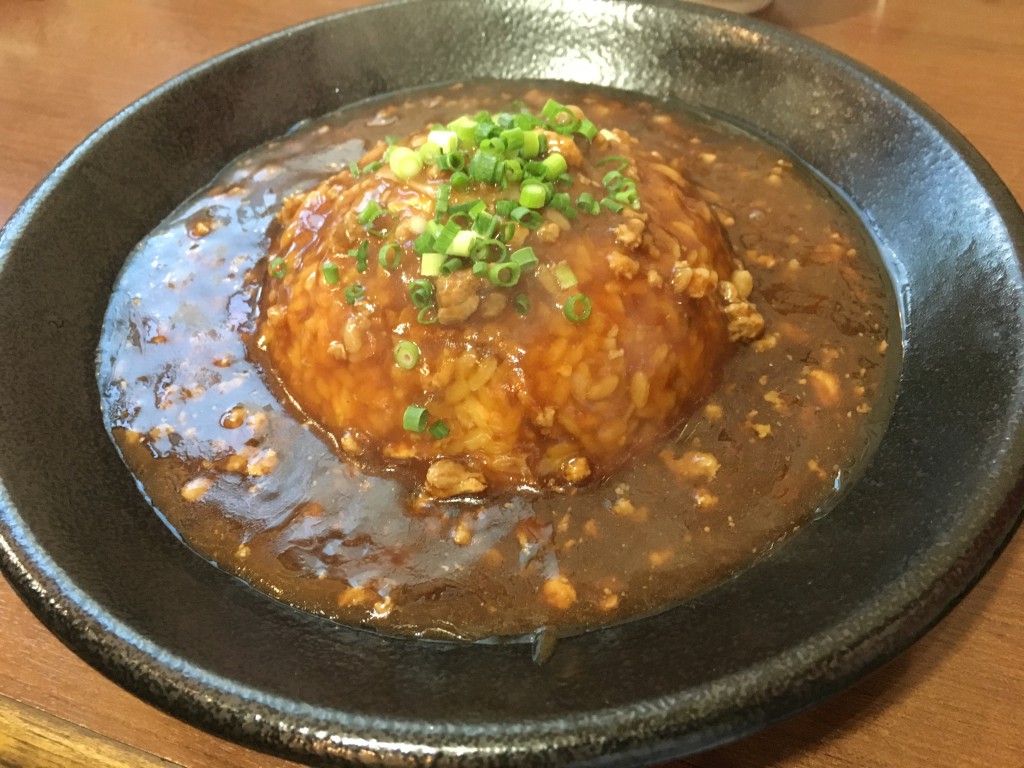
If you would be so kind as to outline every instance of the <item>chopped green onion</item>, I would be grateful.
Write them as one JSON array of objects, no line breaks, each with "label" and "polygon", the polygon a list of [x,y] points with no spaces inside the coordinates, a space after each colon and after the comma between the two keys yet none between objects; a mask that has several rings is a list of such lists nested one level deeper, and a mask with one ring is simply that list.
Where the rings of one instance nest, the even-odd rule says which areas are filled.
[{"label": "chopped green onion", "polygon": [[526,207],[521,206],[514,209],[511,213],[511,217],[530,230],[537,229],[543,223],[543,219],[539,213]]},{"label": "chopped green onion", "polygon": [[475,261],[490,261],[503,260],[508,252],[506,245],[501,241],[494,239],[478,239],[471,252],[470,257]]},{"label": "chopped green onion", "polygon": [[541,184],[534,182],[525,182],[520,189],[519,202],[520,205],[531,209],[538,209],[545,205],[547,198],[546,190]]},{"label": "chopped green onion", "polygon": [[446,250],[447,255],[461,256],[464,257],[469,255],[478,237],[477,233],[469,230],[460,230],[455,236],[451,243]]},{"label": "chopped green onion", "polygon": [[620,203],[632,205],[638,201],[638,196],[635,187],[631,188],[625,189],[616,192],[613,196],[614,200]]},{"label": "chopped green onion", "polygon": [[475,220],[476,218],[486,210],[486,203],[482,200],[478,200],[474,202],[468,210],[470,217]]},{"label": "chopped green onion", "polygon": [[414,250],[421,255],[434,249],[435,235],[428,230],[427,229],[414,240]]},{"label": "chopped green onion", "polygon": [[278,257],[270,261],[268,267],[268,271],[271,276],[277,279],[280,279],[284,277],[286,273],[286,262],[284,258]]},{"label": "chopped green onion", "polygon": [[464,189],[470,182],[470,177],[463,171],[459,170],[453,172],[450,178],[450,182],[453,188],[458,189]]},{"label": "chopped green onion", "polygon": [[516,285],[519,280],[521,271],[519,265],[514,262],[503,262],[499,263],[490,264],[488,268],[488,279],[495,285],[502,287],[508,287]]},{"label": "chopped green onion", "polygon": [[515,235],[516,231],[516,223],[513,221],[506,221],[502,223],[497,235],[497,239],[505,243],[510,242]]},{"label": "chopped green onion", "polygon": [[491,154],[500,155],[504,154],[506,147],[505,142],[499,138],[487,138],[480,142],[479,147],[480,151],[486,152]]},{"label": "chopped green onion", "polygon": [[526,131],[535,128],[540,122],[535,116],[526,112],[522,112],[515,115],[513,119],[513,126]]},{"label": "chopped green onion", "polygon": [[482,211],[474,220],[472,227],[473,232],[487,238],[493,237],[499,225],[498,219],[490,214]]},{"label": "chopped green onion", "polygon": [[459,223],[449,220],[443,227],[435,240],[433,249],[441,253],[447,253],[456,236],[461,230]]},{"label": "chopped green onion", "polygon": [[546,119],[550,120],[557,116],[561,111],[565,109],[564,105],[558,102],[553,99],[549,98],[541,110],[541,115]]},{"label": "chopped green onion", "polygon": [[[390,243],[381,247],[378,253],[378,259],[380,266],[388,270],[392,270],[396,269],[400,266],[402,257],[402,248],[396,243]],[[388,255],[393,253],[393,257]]]},{"label": "chopped green onion", "polygon": [[487,139],[500,133],[500,129],[494,123],[489,121],[489,117],[482,113],[484,118],[478,122],[476,129],[474,133],[473,143],[479,144]]},{"label": "chopped green onion", "polygon": [[519,249],[511,254],[510,260],[518,265],[523,272],[534,268],[538,265],[539,261],[532,247],[527,246]]},{"label": "chopped green onion", "polygon": [[424,164],[431,165],[437,164],[439,158],[442,153],[441,147],[432,141],[428,141],[419,147],[417,153]]},{"label": "chopped green onion", "polygon": [[387,213],[387,211],[378,204],[376,200],[370,200],[359,214],[357,218],[358,222],[363,225],[371,225],[375,219]]},{"label": "chopped green onion", "polygon": [[514,127],[501,132],[499,139],[503,141],[508,151],[513,152],[523,148],[524,144],[524,132],[522,128]]},{"label": "chopped green onion", "polygon": [[434,293],[434,289],[432,283],[426,279],[419,279],[411,281],[408,290],[411,301],[416,308],[421,309],[428,307],[432,304]]},{"label": "chopped green onion", "polygon": [[443,439],[449,435],[450,429],[443,420],[439,420],[429,427],[429,432],[434,438],[439,440]]},{"label": "chopped green onion", "polygon": [[585,322],[590,316],[592,311],[592,305],[590,299],[581,293],[570,296],[566,301],[563,308],[563,313],[566,318],[575,323]]},{"label": "chopped green onion", "polygon": [[423,169],[423,161],[415,151],[406,147],[396,146],[391,149],[389,160],[389,165],[393,173],[400,178],[404,180],[408,180],[416,176]]},{"label": "chopped green onion", "polygon": [[588,191],[580,194],[577,200],[577,204],[578,208],[592,215],[597,215],[600,210],[600,204]]},{"label": "chopped green onion", "polygon": [[322,263],[322,271],[324,282],[328,285],[336,285],[340,280],[340,275],[338,266],[332,261],[329,260]]},{"label": "chopped green onion", "polygon": [[366,293],[366,289],[360,284],[356,283],[345,289],[344,296],[348,305],[354,305],[356,302],[365,297]]},{"label": "chopped green onion", "polygon": [[436,144],[440,149],[442,153],[447,154],[457,149],[459,138],[457,134],[453,131],[447,130],[431,130],[428,134],[427,141]]},{"label": "chopped green onion", "polygon": [[441,155],[438,159],[438,167],[443,170],[460,171],[465,167],[465,156],[463,152],[459,150],[454,150],[446,154]]},{"label": "chopped green onion", "polygon": [[440,274],[443,276],[448,276],[452,274],[463,267],[463,263],[461,259],[457,257],[452,257],[443,263],[440,268]]},{"label": "chopped green onion", "polygon": [[524,167],[524,175],[530,177],[541,179],[546,179],[547,167],[540,161],[528,161]]},{"label": "chopped green onion", "polygon": [[410,370],[416,367],[420,359],[420,348],[412,341],[405,340],[398,343],[393,350],[393,354],[396,365],[405,370]]},{"label": "chopped green onion", "polygon": [[598,130],[595,124],[591,121],[587,119],[582,119],[577,127],[576,132],[581,134],[591,142],[596,137]]},{"label": "chopped green onion", "polygon": [[393,135],[386,135],[385,140],[386,144],[390,147],[399,141],[401,137]]},{"label": "chopped green onion", "polygon": [[622,211],[625,206],[610,197],[605,197],[599,202],[605,207],[615,213],[618,213]]},{"label": "chopped green onion", "polygon": [[448,211],[449,207],[451,189],[451,185],[446,183],[439,184],[437,197],[435,203],[435,220],[439,221],[442,216]]},{"label": "chopped green onion", "polygon": [[417,315],[417,321],[423,324],[432,324],[438,322],[438,316],[436,306],[430,305],[420,309]]},{"label": "chopped green onion", "polygon": [[384,164],[380,161],[373,161],[365,166],[362,170],[363,173],[372,173],[376,171]]},{"label": "chopped green onion", "polygon": [[513,306],[520,316],[525,316],[530,308],[530,301],[528,296],[523,293],[518,293],[513,300]]},{"label": "chopped green onion", "polygon": [[471,268],[472,276],[479,277],[487,277],[489,266],[486,261],[474,261]]},{"label": "chopped green onion", "polygon": [[536,158],[542,150],[541,144],[542,134],[537,131],[530,130],[523,133],[523,141],[522,156],[527,159]]},{"label": "chopped green onion", "polygon": [[477,122],[468,116],[462,116],[448,124],[447,129],[455,132],[460,141],[469,144],[473,142],[474,137],[477,126]]},{"label": "chopped green onion", "polygon": [[517,158],[511,158],[504,161],[504,174],[506,181],[515,182],[522,180],[524,173],[524,167],[522,161]]},{"label": "chopped green onion", "polygon": [[555,268],[555,276],[560,288],[565,289],[572,288],[578,284],[578,279],[570,266],[566,262],[562,261],[557,264]]},{"label": "chopped green onion", "polygon": [[571,206],[571,199],[567,193],[560,192],[553,195],[550,204],[553,209],[561,213],[569,219],[575,219],[579,213]]},{"label": "chopped green onion", "polygon": [[602,177],[602,183],[605,187],[609,187],[611,189],[615,189],[622,180],[626,178],[619,170],[610,170]]},{"label": "chopped green onion", "polygon": [[480,199],[477,199],[452,205],[449,208],[449,213],[453,214],[460,213],[464,213],[468,214],[479,205],[483,204],[484,208],[486,208],[484,201]]},{"label": "chopped green onion", "polygon": [[444,254],[439,252],[429,252],[421,255],[420,274],[424,276],[436,276],[440,274],[440,268],[444,261]]},{"label": "chopped green onion", "polygon": [[551,154],[541,162],[545,169],[545,178],[550,181],[553,181],[566,171],[567,167],[567,162],[562,154]]},{"label": "chopped green onion", "polygon": [[354,160],[349,163],[348,167],[351,174],[354,178],[358,178],[360,174],[360,170],[357,161]]},{"label": "chopped green onion", "polygon": [[508,179],[506,177],[506,161],[501,160],[496,164],[495,172],[492,183],[504,190],[508,183]]},{"label": "chopped green onion", "polygon": [[426,429],[429,418],[429,414],[427,409],[416,405],[409,405],[403,415],[403,428],[408,431],[420,433]]},{"label": "chopped green onion", "polygon": [[517,202],[513,200],[501,199],[496,201],[495,206],[495,210],[498,215],[504,217],[508,217],[512,215],[513,210],[515,210],[517,206]]},{"label": "chopped green onion", "polygon": [[541,115],[548,120],[549,127],[561,133],[562,132],[572,133],[578,128],[580,120],[576,116],[569,108],[549,98],[542,109]]},{"label": "chopped green onion", "polygon": [[495,156],[484,152],[476,152],[470,162],[467,171],[472,179],[477,181],[490,182],[494,180],[495,172],[497,168],[498,160]]},{"label": "chopped green onion", "polygon": [[368,266],[367,261],[368,257],[369,241],[367,239],[362,240],[357,248],[349,250],[348,255],[356,259],[356,268],[358,272],[363,273],[367,271]]},{"label": "chopped green onion", "polygon": [[629,161],[625,156],[619,155],[614,155],[603,158],[595,163],[598,167],[610,163],[616,163],[616,170],[622,171],[629,167]]}]

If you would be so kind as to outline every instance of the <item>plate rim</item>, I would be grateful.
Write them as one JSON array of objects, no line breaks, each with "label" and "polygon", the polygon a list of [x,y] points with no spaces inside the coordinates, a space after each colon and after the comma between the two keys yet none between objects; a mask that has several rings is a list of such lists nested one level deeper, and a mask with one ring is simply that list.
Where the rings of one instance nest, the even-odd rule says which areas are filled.
[{"label": "plate rim", "polygon": [[[27,607],[66,645],[107,676],[145,700],[220,735],[226,735],[225,716],[239,715],[238,710],[224,709],[217,716],[198,717],[210,703],[199,702],[204,693],[195,687],[215,683],[218,693],[247,698],[246,714],[259,711],[266,717],[279,718],[292,702],[267,696],[221,677],[190,676],[188,659],[172,658],[119,622],[105,624],[96,617],[102,610],[88,595],[51,577],[64,572],[36,543],[29,527],[17,512],[0,477],[0,566]],[[846,688],[853,681],[884,664],[923,635],[954,607],[982,577],[1011,538],[1020,523],[1024,497],[1024,475],[1019,475],[1012,491],[999,505],[973,543],[972,561],[964,570],[974,573],[969,579],[948,584],[939,578],[929,585],[917,607],[886,627],[886,631],[904,630],[880,655],[872,649],[869,661],[850,666],[844,675],[818,682],[817,695],[800,706],[788,706],[749,723],[745,730],[722,732],[717,740],[701,739],[701,748],[710,748],[763,728]],[[1024,251],[1024,213],[1008,188],[977,149],[961,133],[925,102],[898,84],[840,52],[767,22],[698,6],[686,6],[681,13],[724,19],[729,25],[763,33],[787,47],[805,49],[853,72],[858,78],[884,90],[936,131],[976,178],[992,200],[1018,258]],[[423,5],[422,0],[390,0],[386,3],[358,8],[308,21],[245,43],[186,70],[146,93],[100,126],[67,155],[27,197],[0,232],[0,271],[4,266],[9,250],[41,201],[45,200],[88,150],[133,115],[172,90],[231,59],[279,39],[354,16],[376,13],[382,7]],[[239,716],[230,737],[254,747],[295,758],[295,750],[284,747],[285,739],[294,740],[294,728],[283,729],[278,745],[255,737]],[[679,734],[668,731],[618,754],[622,759],[643,755],[645,760],[657,756],[661,739],[666,757],[678,753]],[[159,688],[140,667],[137,655],[140,651],[165,670]],[[670,0],[654,0],[646,5],[675,7]],[[354,738],[345,749],[365,748]],[[611,6],[610,0],[592,0],[594,6]],[[328,758],[315,748],[302,754]],[[423,745],[393,744],[394,749]],[[397,754],[385,750],[384,756],[393,760]],[[171,682],[177,690],[163,687]]]}]

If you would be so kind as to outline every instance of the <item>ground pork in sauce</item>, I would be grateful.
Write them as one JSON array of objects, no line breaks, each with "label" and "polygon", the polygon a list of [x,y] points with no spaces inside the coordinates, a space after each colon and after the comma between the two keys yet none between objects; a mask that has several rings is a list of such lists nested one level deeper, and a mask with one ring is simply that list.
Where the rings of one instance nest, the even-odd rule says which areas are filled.
[{"label": "ground pork in sauce", "polygon": [[[609,461],[600,448],[592,455],[608,477],[596,476],[584,449],[542,466],[549,445],[539,429],[522,455],[531,478],[558,477],[557,488],[525,494],[499,491],[504,480],[485,451],[475,457],[485,493],[466,483],[466,456],[423,455],[422,461],[388,463],[382,447],[398,431],[377,433],[380,460],[351,462],[346,456],[369,448],[365,435],[326,434],[300,419],[270,369],[250,359],[248,342],[259,337],[258,289],[269,251],[281,245],[282,230],[270,226],[294,194],[293,214],[320,184],[325,190],[389,136],[413,136],[457,114],[516,109],[534,86],[485,83],[364,105],[309,123],[237,160],[144,240],[127,264],[112,297],[100,351],[99,373],[105,420],[145,494],[193,548],[273,596],[338,620],[400,634],[465,639],[518,635],[546,627],[560,633],[622,621],[673,605],[743,567],[830,504],[870,450],[889,412],[886,383],[897,360],[887,348],[895,313],[867,241],[849,212],[779,150],[720,123],[600,90],[545,83],[542,91],[635,138],[633,167],[644,168],[638,154],[656,152],[726,233],[698,238],[716,244],[715,274],[737,294],[714,296],[721,310],[748,298],[764,319],[764,334],[722,358],[719,379],[674,430],[655,438],[669,421],[633,422],[634,437]],[[602,252],[602,278],[583,288],[593,299],[592,326],[570,326],[570,333],[594,346],[609,335],[590,333],[609,309],[596,285],[641,291],[650,285],[631,249],[636,232],[628,227],[614,235],[616,256]],[[438,335],[519,319],[488,290],[473,289],[479,304],[462,319],[465,286],[454,285],[451,295],[455,321]],[[478,496],[442,504],[412,505],[423,482]],[[549,219],[529,236],[554,248],[576,236]],[[553,359],[593,351],[552,335],[541,348]],[[389,404],[396,372],[379,367],[369,396]],[[614,389],[626,408],[644,393],[624,374]],[[541,322],[546,289],[534,278],[530,309]],[[421,360],[448,347],[423,340]],[[542,409],[531,414],[541,427],[555,416]],[[659,185],[684,188],[669,174]],[[475,356],[466,375],[482,374]],[[728,321],[712,334],[719,345]],[[331,291],[306,293],[332,301]]]}]

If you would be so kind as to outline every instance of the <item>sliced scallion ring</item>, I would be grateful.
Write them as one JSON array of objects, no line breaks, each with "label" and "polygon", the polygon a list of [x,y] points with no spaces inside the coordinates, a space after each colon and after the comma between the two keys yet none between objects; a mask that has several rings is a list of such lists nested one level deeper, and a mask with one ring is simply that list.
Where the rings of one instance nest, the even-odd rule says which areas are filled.
[{"label": "sliced scallion ring", "polygon": [[528,229],[533,230],[538,228],[543,222],[542,216],[536,211],[526,207],[521,206],[514,209],[511,213],[511,217]]},{"label": "sliced scallion ring", "polygon": [[572,322],[579,323],[586,321],[591,316],[592,310],[592,304],[589,298],[582,293],[578,293],[571,296],[566,300],[563,309],[563,313],[566,318]]},{"label": "sliced scallion ring", "polygon": [[378,261],[381,266],[388,270],[395,270],[400,266],[402,257],[402,248],[396,243],[390,243],[381,247],[378,253]]},{"label": "sliced scallion ring", "polygon": [[542,161],[542,164],[545,168],[545,178],[550,181],[554,181],[556,179],[567,170],[567,162],[562,154],[551,154]]},{"label": "sliced scallion ring", "polygon": [[411,404],[406,409],[403,415],[403,428],[408,431],[421,433],[426,429],[429,419],[429,414],[426,408],[417,405]]},{"label": "sliced scallion ring", "polygon": [[449,276],[463,267],[463,263],[461,259],[457,257],[453,257],[446,260],[440,267],[440,276]]},{"label": "sliced scallion ring", "polygon": [[596,166],[601,166],[614,163],[615,165],[615,170],[621,172],[628,168],[629,162],[625,156],[621,155],[611,155],[596,162]]},{"label": "sliced scallion ring", "polygon": [[340,274],[338,266],[332,261],[323,261],[321,266],[324,283],[328,285],[336,285],[340,280]]},{"label": "sliced scallion ring", "polygon": [[416,367],[420,359],[420,348],[412,341],[405,340],[398,343],[393,350],[393,354],[396,365],[405,370],[410,370]]},{"label": "sliced scallion ring", "polygon": [[286,262],[284,258],[278,257],[271,260],[268,265],[268,271],[271,276],[277,279],[282,279],[286,273]]},{"label": "sliced scallion ring", "polygon": [[445,254],[438,252],[429,252],[421,255],[420,270],[420,274],[426,277],[433,277],[440,274],[440,269],[445,259]]},{"label": "sliced scallion ring", "polygon": [[455,131],[447,130],[431,130],[428,134],[427,141],[433,143],[439,147],[442,153],[448,154],[457,149],[459,138]]},{"label": "sliced scallion ring", "polygon": [[353,305],[358,301],[366,297],[366,289],[361,284],[356,283],[347,287],[344,293],[346,301],[349,305]]},{"label": "sliced scallion ring", "polygon": [[423,161],[415,151],[406,147],[399,146],[395,146],[391,149],[388,162],[391,169],[394,174],[403,180],[407,180],[416,176],[423,169]]},{"label": "sliced scallion ring", "polygon": [[416,308],[421,309],[429,307],[432,303],[434,294],[433,284],[428,279],[418,279],[411,282],[408,289],[411,302]]},{"label": "sliced scallion ring", "polygon": [[600,204],[614,213],[618,213],[622,211],[624,207],[624,205],[610,197],[605,196],[600,202]]},{"label": "sliced scallion ring", "polygon": [[512,253],[510,257],[511,261],[519,265],[521,271],[526,271],[534,268],[538,265],[539,261],[532,247],[527,246],[519,249]]},{"label": "sliced scallion ring", "polygon": [[525,316],[528,312],[530,308],[530,301],[528,296],[523,293],[518,293],[513,300],[513,306],[520,316]]},{"label": "sliced scallion ring", "polygon": [[520,188],[519,205],[531,209],[537,209],[541,208],[545,205],[547,198],[546,190],[540,183],[527,181]]},{"label": "sliced scallion ring", "polygon": [[460,230],[455,236],[451,243],[446,250],[447,255],[466,257],[469,256],[478,238],[478,234],[469,230]]},{"label": "sliced scallion ring", "polygon": [[569,264],[563,261],[558,263],[555,268],[555,276],[559,286],[563,290],[571,288],[578,284],[578,280],[575,274]]},{"label": "sliced scallion ring", "polygon": [[488,278],[492,284],[501,287],[511,287],[518,283],[521,273],[520,266],[514,262],[499,262],[488,265]]}]

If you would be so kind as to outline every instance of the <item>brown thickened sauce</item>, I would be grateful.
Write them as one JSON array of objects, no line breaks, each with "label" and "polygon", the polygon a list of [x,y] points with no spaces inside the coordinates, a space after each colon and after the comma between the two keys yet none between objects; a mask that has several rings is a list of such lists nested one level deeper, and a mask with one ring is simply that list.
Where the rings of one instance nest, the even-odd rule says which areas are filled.
[{"label": "brown thickened sauce", "polygon": [[[731,575],[832,505],[884,430],[897,358],[894,302],[858,221],[822,185],[779,149],[723,124],[601,90],[554,84],[483,83],[365,104],[306,124],[238,159],[144,240],[128,261],[112,297],[100,350],[99,376],[106,422],[141,487],[168,522],[194,549],[272,596],[338,620],[398,634],[470,640],[550,630],[556,634],[616,623],[664,609]],[[387,136],[409,136],[468,112],[505,109],[537,88],[564,103],[579,104],[596,124],[625,130],[645,149],[675,162],[712,211],[741,266],[753,276],[752,302],[765,320],[764,334],[731,350],[712,387],[682,421],[644,430],[644,445],[625,444],[608,471],[576,483],[528,483],[528,492],[498,485],[490,492],[440,503],[415,504],[423,468],[414,461],[361,461],[322,413],[316,425],[256,349],[262,283],[274,220],[288,196],[322,185]],[[370,371],[373,381],[356,383],[363,401],[378,387],[380,400],[363,404],[372,418],[401,419],[393,374]],[[626,312],[654,350],[661,335],[642,311]],[[557,462],[545,468],[539,446],[529,479],[558,471]],[[532,310],[546,301],[541,288],[531,284]],[[596,300],[593,318],[612,305]],[[558,355],[572,352],[571,337]]]}]

